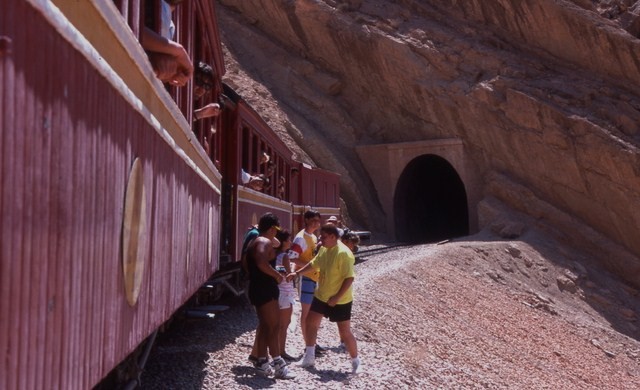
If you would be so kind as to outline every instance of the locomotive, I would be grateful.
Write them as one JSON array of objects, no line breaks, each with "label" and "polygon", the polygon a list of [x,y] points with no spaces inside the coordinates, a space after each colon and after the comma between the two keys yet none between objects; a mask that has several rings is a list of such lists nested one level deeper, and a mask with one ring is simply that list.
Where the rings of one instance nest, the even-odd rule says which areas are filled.
[{"label": "locomotive", "polygon": [[[225,70],[214,4],[208,0],[191,0],[177,7],[172,16],[176,40],[186,49],[194,63],[209,63],[215,76],[207,98],[225,105],[219,116],[194,121],[194,111],[201,102],[194,98],[193,82],[179,88],[160,83],[139,40],[150,19],[155,30],[163,26],[158,10],[162,0],[69,1],[65,0],[6,0],[0,17],[0,82],[2,86],[0,120],[0,210],[2,225],[0,240],[0,349],[4,358],[0,370],[0,388],[92,388],[143,343],[209,281],[236,271],[244,232],[267,210],[279,216],[283,227],[295,232],[302,227],[302,214],[311,206],[326,215],[339,213],[339,175],[296,161],[292,152],[248,103],[222,82]],[[270,176],[271,186],[258,191],[242,185],[242,171]],[[259,156],[268,156],[270,163],[265,165]]]}]

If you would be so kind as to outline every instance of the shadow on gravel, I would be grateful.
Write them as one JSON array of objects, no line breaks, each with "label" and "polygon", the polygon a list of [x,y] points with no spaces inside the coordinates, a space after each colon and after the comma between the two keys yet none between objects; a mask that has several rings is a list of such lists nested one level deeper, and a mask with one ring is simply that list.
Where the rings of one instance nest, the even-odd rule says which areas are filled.
[{"label": "shadow on gravel", "polygon": [[[234,366],[231,370],[235,377],[235,381],[239,384],[254,389],[262,389],[271,387],[276,384],[276,380],[272,378],[261,377],[255,374],[255,370],[253,368],[246,366]],[[333,370],[317,370],[314,368],[310,368],[306,371],[316,376],[315,380],[327,384],[327,383],[336,382],[347,385],[354,376],[350,373]],[[290,383],[295,383],[295,377]],[[286,381],[280,381],[286,384]]]},{"label": "shadow on gravel", "polygon": [[312,367],[305,369],[316,376],[315,380],[324,383],[339,382],[343,384],[347,384],[353,377],[353,375],[344,371],[330,370],[318,370]]},{"label": "shadow on gravel", "polygon": [[272,378],[263,377],[256,375],[256,371],[252,367],[246,366],[234,366],[231,370],[235,377],[235,381],[239,384],[250,388],[259,389],[269,388],[275,384],[276,380]]},{"label": "shadow on gravel", "polygon": [[[255,329],[257,321],[253,307],[249,305],[244,297],[224,296],[217,304],[228,305],[229,309],[216,315],[214,319],[192,319],[179,317],[173,321],[165,332],[159,334],[141,378],[141,389],[201,389],[204,382],[206,362],[209,358],[209,353],[216,353],[235,341],[238,336]],[[242,368],[251,371],[248,366]]]}]

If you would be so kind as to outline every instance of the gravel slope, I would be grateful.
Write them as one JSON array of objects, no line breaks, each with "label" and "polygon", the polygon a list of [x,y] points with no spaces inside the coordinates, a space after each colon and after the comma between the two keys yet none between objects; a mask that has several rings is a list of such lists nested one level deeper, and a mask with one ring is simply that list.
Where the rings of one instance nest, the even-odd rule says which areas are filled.
[{"label": "gravel slope", "polygon": [[[343,388],[501,389],[640,389],[640,333],[637,327],[638,291],[621,283],[590,263],[590,259],[534,233],[528,233],[518,241],[494,241],[492,237],[477,236],[446,244],[399,247],[389,251],[363,253],[357,270],[353,325],[365,371],[356,377],[349,374],[349,358],[337,348],[339,341],[335,325],[325,322],[320,330],[319,341],[333,348],[324,357],[317,359],[315,370],[306,370],[293,365],[291,371],[298,376],[293,380],[281,381],[257,377],[246,360],[253,338],[256,321],[253,309],[241,299],[226,299],[232,307],[212,320],[176,320],[170,330],[160,336],[142,379],[145,389],[257,388],[292,389]],[[302,352],[303,344],[297,326],[289,328],[288,352]]]}]

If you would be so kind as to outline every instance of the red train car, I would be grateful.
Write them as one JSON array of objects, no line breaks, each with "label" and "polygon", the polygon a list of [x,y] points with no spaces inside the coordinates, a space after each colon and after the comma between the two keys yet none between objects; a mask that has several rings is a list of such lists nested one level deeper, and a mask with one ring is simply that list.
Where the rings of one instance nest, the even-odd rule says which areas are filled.
[{"label": "red train car", "polygon": [[[4,355],[0,367],[0,388],[91,388],[157,328],[218,269],[221,176],[196,139],[189,123],[189,97],[182,94],[179,106],[155,77],[134,34],[140,28],[131,29],[114,3],[7,0],[0,15],[2,107],[0,117],[1,182],[0,349]],[[182,11],[185,18],[198,18],[204,25],[213,11],[208,1],[193,1],[195,8]],[[219,38],[202,33],[199,38],[219,45]]]},{"label": "red train car", "polygon": [[294,204],[293,215],[293,225],[294,231],[298,231],[304,227],[303,215],[306,210],[313,208],[321,213],[324,219],[332,215],[340,216],[340,199],[339,174],[298,162],[294,167],[294,174],[292,180],[292,191],[293,195],[292,200]]},{"label": "red train car", "polygon": [[[261,215],[270,210],[280,218],[282,228],[291,229],[291,204],[288,198],[288,187],[279,188],[279,179],[283,179],[286,184],[289,180],[292,162],[292,153],[258,114],[249,106],[247,102],[227,87],[227,102],[225,110],[225,121],[227,125],[223,130],[227,141],[225,157],[223,162],[225,181],[225,216],[230,226],[223,228],[223,242],[231,259],[239,259],[243,236],[249,226],[256,225]],[[266,181],[261,190],[252,189],[242,183],[242,171],[252,176],[261,176]]]},{"label": "red train car", "polygon": [[[0,238],[0,347],[5,362],[0,366],[0,388],[88,388],[96,385],[191,298],[211,276],[237,266],[242,235],[267,210],[278,214],[283,226],[295,232],[300,227],[299,218],[305,207],[319,208],[323,214],[339,214],[338,175],[295,162],[289,149],[249,105],[221,82],[225,72],[213,1],[195,0],[181,4],[173,14],[177,40],[187,49],[194,61],[204,61],[213,67],[216,76],[206,101],[194,99],[192,82],[183,88],[167,87],[156,78],[138,38],[148,18],[160,29],[159,0],[125,0],[85,2],[22,0],[7,0],[0,15],[0,125],[0,214],[3,228]],[[224,100],[227,104],[220,116],[193,122],[193,110],[203,104]],[[258,191],[242,186],[240,170],[271,177],[271,186]],[[259,163],[263,153],[269,156],[270,164]]]}]

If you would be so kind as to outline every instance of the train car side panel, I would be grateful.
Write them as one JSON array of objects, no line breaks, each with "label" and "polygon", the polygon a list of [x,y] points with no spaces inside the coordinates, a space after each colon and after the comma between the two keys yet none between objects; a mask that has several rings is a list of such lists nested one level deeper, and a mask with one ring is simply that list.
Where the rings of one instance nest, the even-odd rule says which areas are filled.
[{"label": "train car side panel", "polygon": [[324,219],[331,215],[340,216],[339,180],[340,176],[335,173],[301,163],[298,164],[295,184],[297,188],[297,197],[291,200],[294,204],[294,225],[304,226],[303,214],[307,209],[312,208],[320,212]]},{"label": "train car side panel", "polygon": [[40,10],[23,1],[13,0],[6,6],[15,23],[2,16],[2,34],[12,38],[11,54],[0,57],[3,102],[0,141],[1,190],[0,209],[2,228],[0,239],[2,294],[0,298],[0,348],[4,362],[0,367],[0,388],[88,388],[94,385],[186,300],[217,268],[217,231],[220,202],[220,184],[214,172],[204,173],[181,151],[151,115],[141,114],[142,105],[125,98],[108,77],[62,36]]},{"label": "train car side panel", "polygon": [[239,259],[243,242],[242,239],[248,228],[257,224],[261,216],[267,212],[271,212],[278,216],[281,228],[291,231],[292,212],[292,208],[290,203],[279,200],[264,194],[241,186],[237,190],[238,206],[238,211],[236,237],[238,237],[235,249]]}]

